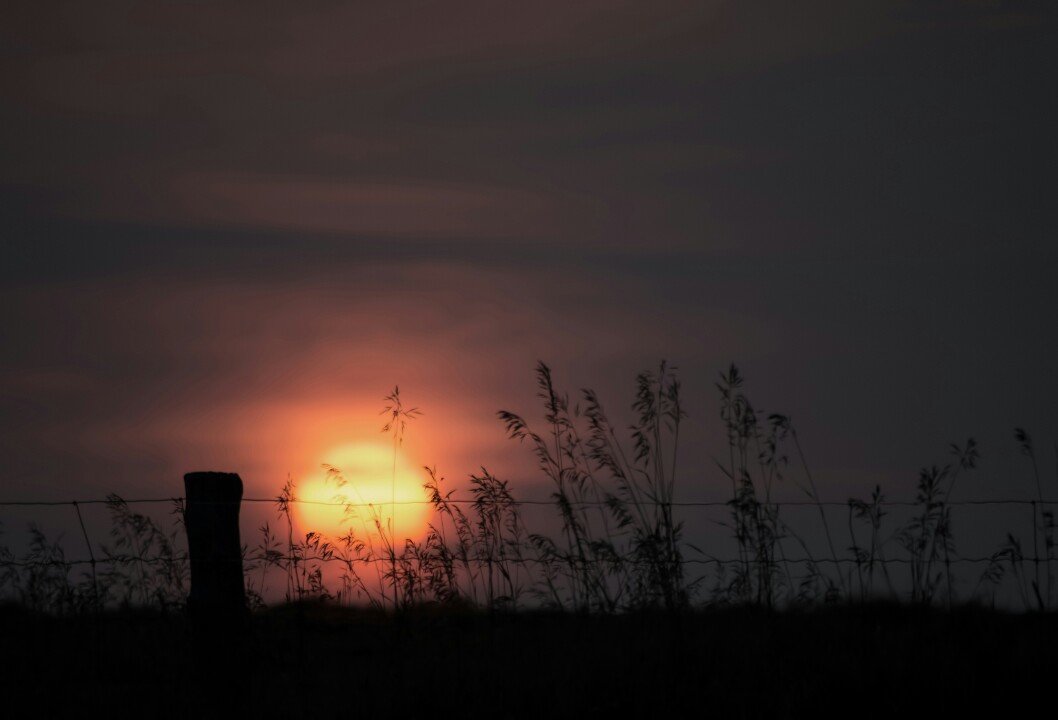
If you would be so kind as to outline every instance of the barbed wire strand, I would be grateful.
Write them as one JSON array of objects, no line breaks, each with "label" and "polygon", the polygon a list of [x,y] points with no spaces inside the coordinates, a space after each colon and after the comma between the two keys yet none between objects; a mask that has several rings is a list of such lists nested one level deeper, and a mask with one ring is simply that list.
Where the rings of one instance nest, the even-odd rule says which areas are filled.
[{"label": "barbed wire strand", "polygon": [[[171,556],[145,557],[132,555],[128,556],[110,556],[103,560],[78,559],[72,560],[10,561],[0,560],[0,566],[15,567],[69,567],[88,564],[126,564],[130,563],[171,564],[188,562],[189,556],[182,554]],[[643,560],[628,556],[600,558],[584,558],[557,556],[550,558],[528,557],[515,557],[459,556],[459,560],[475,563],[544,564],[651,564],[659,561]],[[389,557],[345,557],[316,555],[310,556],[252,557],[243,560],[277,565],[283,561],[294,563],[324,562],[369,564],[390,563]],[[784,558],[783,562],[799,564],[851,564],[870,565],[867,561],[850,558],[824,558],[797,557]],[[683,565],[737,564],[746,563],[741,558],[682,558],[674,562]],[[951,563],[975,564],[1000,562],[1003,557],[952,557]],[[920,561],[910,558],[875,558],[874,564],[913,564]],[[1016,561],[1031,562],[1046,562],[1046,558],[1022,557]]]},{"label": "barbed wire strand", "polygon": [[[393,505],[441,505],[445,504],[466,505],[477,504],[478,500],[462,498],[454,498],[437,501],[427,499],[421,500],[366,502],[348,502],[340,500],[324,501],[314,500],[247,497],[240,501],[246,503],[282,503],[344,507],[377,507]],[[185,502],[185,497],[175,496],[161,498],[124,498],[75,500],[34,500],[0,501],[0,507],[64,506],[122,504],[156,504]],[[943,502],[945,506],[1040,505],[1058,505],[1058,500],[1027,500],[1008,498],[978,499]],[[761,502],[762,505],[782,507],[850,507],[851,501],[830,501],[795,500]],[[679,501],[667,502],[643,500],[637,503],[646,506],[699,507],[728,507],[733,501]],[[556,504],[556,499],[511,499],[500,504],[523,506],[550,506]],[[883,507],[915,507],[924,504],[916,501],[882,501],[876,504]],[[570,505],[589,506],[609,506],[610,502],[603,500],[566,500]],[[199,504],[229,504],[215,501],[199,501]]]}]

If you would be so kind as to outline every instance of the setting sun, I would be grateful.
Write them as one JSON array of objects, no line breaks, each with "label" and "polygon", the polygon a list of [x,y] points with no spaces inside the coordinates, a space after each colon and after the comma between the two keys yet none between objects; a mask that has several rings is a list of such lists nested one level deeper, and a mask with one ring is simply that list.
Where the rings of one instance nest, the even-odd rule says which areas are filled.
[{"label": "setting sun", "polygon": [[297,490],[297,517],[304,532],[317,531],[331,541],[350,533],[366,541],[377,543],[379,526],[388,534],[391,527],[398,546],[407,538],[419,540],[425,531],[429,512],[428,498],[419,475],[410,468],[418,467],[406,459],[398,449],[395,472],[393,447],[384,441],[343,444],[324,455],[318,473],[301,481]]}]

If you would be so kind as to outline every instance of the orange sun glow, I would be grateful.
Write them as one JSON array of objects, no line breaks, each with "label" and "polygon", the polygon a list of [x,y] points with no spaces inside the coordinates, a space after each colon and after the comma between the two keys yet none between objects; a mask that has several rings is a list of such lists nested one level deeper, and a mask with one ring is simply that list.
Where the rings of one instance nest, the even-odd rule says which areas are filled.
[{"label": "orange sun glow", "polygon": [[[377,544],[380,539],[378,531],[379,524],[388,537],[390,529],[398,547],[402,545],[405,538],[420,540],[425,532],[430,510],[420,474],[412,471],[411,466],[398,450],[395,474],[393,445],[382,442],[345,444],[324,455],[320,471],[298,483],[296,495],[301,502],[296,504],[298,520],[304,531],[315,531],[332,541],[353,531],[354,536]],[[332,473],[327,470],[327,466],[335,468]]]}]

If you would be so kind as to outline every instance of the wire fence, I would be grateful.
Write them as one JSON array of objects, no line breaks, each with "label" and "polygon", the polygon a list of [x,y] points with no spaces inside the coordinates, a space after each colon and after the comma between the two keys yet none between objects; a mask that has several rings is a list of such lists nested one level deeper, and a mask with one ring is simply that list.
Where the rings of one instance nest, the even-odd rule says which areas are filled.
[{"label": "wire fence", "polygon": [[[0,507],[70,507],[74,510],[87,547],[92,547],[80,508],[81,506],[122,504],[129,505],[169,504],[180,508],[187,502],[184,496],[129,498],[111,497],[73,500],[1,500]],[[376,502],[330,501],[272,497],[243,497],[241,503],[266,504],[274,505],[280,503],[341,508],[384,508],[392,506],[435,506],[435,502],[429,499]],[[1013,498],[948,500],[942,504],[949,507],[1017,506],[1034,508],[1058,506],[1058,500],[1033,500]],[[730,508],[733,501],[727,500],[658,502],[644,499],[638,503],[648,507],[663,506],[677,508]],[[850,508],[852,502],[799,500],[767,501],[768,506],[776,508],[796,507]],[[505,502],[512,507],[531,506],[555,507],[555,499],[513,499]],[[790,562],[803,562],[856,563],[856,558],[785,558]],[[880,507],[907,508],[923,506],[921,502],[884,500],[876,504]],[[607,501],[565,499],[566,504],[581,507],[608,507]],[[697,559],[687,558],[684,563],[742,563],[740,558],[719,558]],[[449,498],[442,501],[449,505],[471,506],[479,504],[479,500],[463,498]],[[977,563],[990,561],[992,557],[952,557],[951,562]],[[90,564],[97,561],[93,558],[63,561],[69,565]],[[891,558],[883,561],[896,563],[909,562],[901,558]],[[1026,561],[1046,561],[1043,557],[1037,558],[1025,556]],[[0,565],[18,565],[18,562],[0,560]],[[135,560],[147,562],[152,559],[136,556]],[[198,504],[209,505],[212,501],[198,500]],[[110,555],[111,560],[129,559]]]},{"label": "wire fence", "polygon": [[[65,552],[55,550],[19,557],[0,546],[0,567],[14,570],[91,567],[94,587],[97,566],[186,566],[190,559],[186,551],[171,547],[162,555],[151,555],[148,547],[132,552],[114,552],[92,542],[81,508],[85,506],[171,505],[180,513],[187,502],[183,496],[122,498],[115,497],[68,500],[0,500],[0,508],[71,507],[87,557],[65,557]],[[1048,576],[1054,562],[1053,537],[1040,531],[1041,518],[1049,517],[1053,529],[1053,507],[1058,505],[1058,500],[1007,498],[952,500],[941,504],[942,508],[1003,507],[1032,509],[1032,549],[965,555],[950,552],[936,562],[942,566],[996,564],[1004,560],[1047,569]],[[898,566],[912,566],[912,571],[923,566],[923,557],[874,554],[868,560],[850,527],[851,545],[842,553],[812,555],[803,541],[798,547],[805,552],[787,556],[783,550],[767,560],[773,564],[834,567],[836,573],[853,572],[850,568]],[[368,565],[394,565],[394,554],[377,552],[353,555],[327,550],[309,553],[303,548],[301,552],[245,551],[245,559],[260,563],[305,565],[309,564]],[[336,499],[331,501],[276,497],[244,497],[240,502],[250,504],[330,506],[343,509],[364,508],[379,510],[395,506],[437,506],[437,500],[399,500],[388,502],[355,502]],[[741,552],[737,558],[713,555],[692,547],[673,555],[673,562],[681,566],[713,566],[720,569],[732,566],[747,566],[760,561]],[[457,559],[463,563],[489,564],[504,562],[524,566],[556,564],[556,557],[537,557],[501,547],[486,554],[464,554]],[[612,553],[590,556],[569,554],[557,559],[570,566],[608,564],[633,566],[658,562],[634,553]],[[733,509],[733,501],[715,500],[659,502],[642,499],[644,507]],[[853,512],[853,501],[788,500],[763,503],[777,510],[789,507],[843,508]],[[508,499],[503,502],[510,507],[556,507],[556,499]],[[881,500],[874,505],[878,508],[923,508],[922,502]],[[564,499],[570,506],[606,508],[607,501]],[[445,498],[442,503],[453,506],[481,506],[481,499]]]},{"label": "wire fence", "polygon": [[[293,504],[302,504],[347,507],[383,507],[393,505],[434,505],[432,499],[371,502],[321,501],[297,499],[282,500],[277,497],[243,497],[241,503],[276,503],[281,501]],[[947,506],[989,506],[993,505],[1058,506],[1058,500],[1032,500],[1012,498],[951,500],[942,503]],[[114,499],[89,499],[85,500],[60,500],[0,501],[0,506],[59,506],[104,505],[114,502]],[[644,499],[637,502],[646,506],[697,507],[730,507],[731,500],[658,502]],[[779,507],[803,506],[848,507],[850,502],[797,500],[791,501],[767,501],[768,505]],[[115,498],[125,504],[153,504],[186,502],[183,496],[145,498]],[[555,506],[555,499],[512,499],[509,504],[519,506]],[[921,502],[884,500],[877,504],[884,507],[911,507],[920,506]],[[570,500],[565,501],[572,505],[607,506],[608,502],[600,500]],[[472,505],[480,501],[466,498],[457,499],[453,498],[443,501],[449,504]],[[211,501],[198,501],[208,505]]]}]

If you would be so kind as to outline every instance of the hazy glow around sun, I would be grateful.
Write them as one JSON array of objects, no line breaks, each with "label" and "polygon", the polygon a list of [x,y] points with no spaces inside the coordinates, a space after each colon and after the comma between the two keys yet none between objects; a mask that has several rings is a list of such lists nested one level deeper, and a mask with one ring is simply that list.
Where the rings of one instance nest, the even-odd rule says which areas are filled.
[{"label": "hazy glow around sun", "polygon": [[[376,519],[388,534],[391,523],[398,548],[406,538],[420,540],[425,532],[430,510],[418,465],[409,462],[398,447],[395,482],[393,444],[381,441],[346,444],[335,448],[324,455],[317,473],[298,482],[296,496],[301,502],[296,504],[298,520],[305,532],[316,531],[333,541],[352,531],[355,536],[378,544],[379,538]],[[324,465],[335,468],[338,473],[329,473]]]}]

